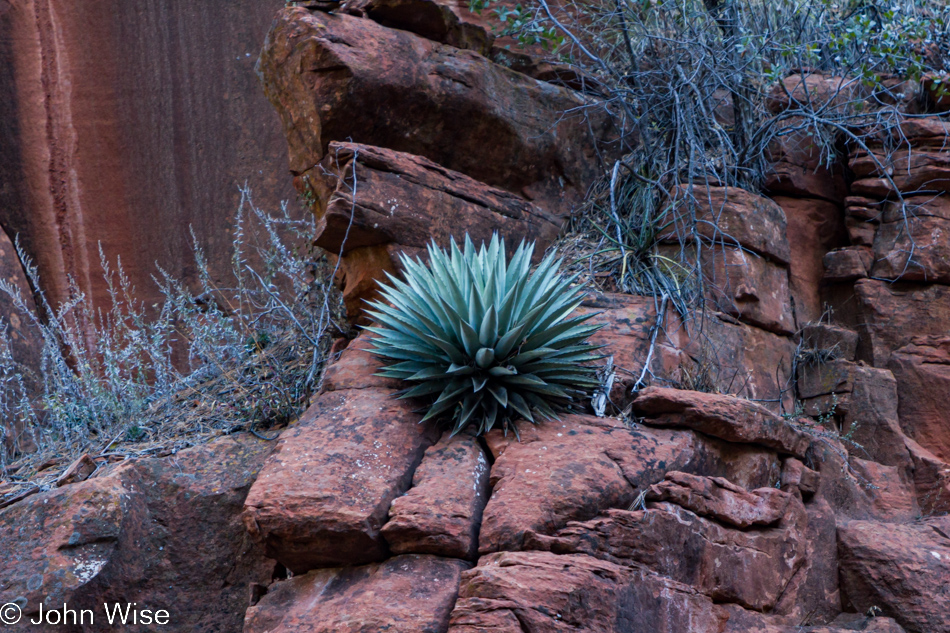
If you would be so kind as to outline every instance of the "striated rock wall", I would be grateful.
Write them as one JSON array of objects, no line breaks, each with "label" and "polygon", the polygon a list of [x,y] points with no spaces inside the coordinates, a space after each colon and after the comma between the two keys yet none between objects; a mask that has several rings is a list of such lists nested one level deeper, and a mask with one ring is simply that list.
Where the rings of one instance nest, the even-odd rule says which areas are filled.
[{"label": "striated rock wall", "polygon": [[230,227],[239,197],[237,187],[247,181],[263,209],[295,196],[285,177],[285,147],[278,120],[259,90],[253,67],[274,11],[284,3],[279,0],[193,3],[175,0],[141,3],[118,0],[6,0],[0,4],[0,151],[0,226],[9,236],[18,235],[39,268],[45,290],[54,305],[67,295],[67,277],[72,276],[98,309],[108,300],[99,265],[99,243],[113,264],[118,256],[145,304],[154,303],[158,293],[151,279],[156,262],[173,274],[190,281],[195,277],[189,225],[205,247],[215,276],[223,275],[229,265]]}]

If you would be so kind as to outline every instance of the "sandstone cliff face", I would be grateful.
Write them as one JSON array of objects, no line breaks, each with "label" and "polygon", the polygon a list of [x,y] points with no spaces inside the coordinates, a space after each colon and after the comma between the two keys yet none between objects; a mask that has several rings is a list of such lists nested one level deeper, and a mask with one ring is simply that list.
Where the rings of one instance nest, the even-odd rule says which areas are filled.
[{"label": "sandstone cliff face", "polygon": [[[0,515],[12,535],[49,529],[52,536],[32,544],[37,556],[0,555],[4,578],[38,578],[61,595],[100,598],[126,583],[170,600],[129,557],[129,543],[140,543],[142,512],[178,527],[180,515],[217,523],[199,534],[206,573],[183,559],[174,527],[159,532],[175,553],[144,556],[154,570],[186,569],[187,587],[226,585],[215,595],[230,606],[226,615],[189,602],[188,626],[202,630],[446,633],[508,632],[813,633],[947,633],[950,589],[950,423],[942,405],[950,393],[947,329],[950,319],[945,267],[948,123],[934,116],[915,120],[904,132],[910,151],[884,175],[860,152],[850,158],[851,184],[843,166],[818,169],[805,138],[772,149],[777,166],[764,194],[713,189],[699,215],[712,215],[734,239],[717,264],[731,276],[712,293],[703,319],[685,322],[647,297],[604,294],[584,302],[604,327],[595,336],[622,369],[611,396],[636,422],[578,414],[524,429],[520,442],[495,430],[483,438],[448,437],[395,395],[399,383],[376,375],[380,363],[367,352],[367,333],[350,342],[326,372],[322,394],[272,448],[231,456],[246,440],[223,440],[202,457],[226,464],[203,472],[184,459],[181,484],[168,458],[133,465],[9,505]],[[496,230],[512,242],[525,235],[546,246],[599,171],[594,156],[611,156],[615,134],[605,118],[556,118],[558,108],[594,103],[559,84],[526,54],[516,65],[496,48],[484,25],[456,3],[431,0],[354,0],[332,13],[298,6],[279,11],[257,68],[283,124],[295,184],[319,216],[321,246],[340,252],[347,306],[356,310],[384,272],[397,272],[397,253],[416,253],[430,237],[441,243],[463,230],[482,240]],[[644,369],[680,387],[704,371],[701,391],[652,386],[630,392]],[[42,592],[17,580],[0,585],[0,597],[35,603]],[[153,497],[132,494],[147,467],[163,487]],[[89,556],[103,563],[91,581],[78,571]],[[912,216],[894,208],[899,191],[914,200]],[[806,81],[820,90],[827,79],[792,77],[789,91]],[[830,305],[834,321],[815,322]],[[54,509],[37,519],[41,499]],[[71,529],[82,538],[61,544]],[[237,587],[250,593],[240,605]]]},{"label": "sandstone cliff face", "polygon": [[72,276],[97,308],[109,304],[99,263],[99,243],[112,263],[119,257],[144,303],[154,304],[158,291],[151,279],[156,263],[187,281],[194,277],[190,225],[208,252],[215,276],[226,273],[231,241],[228,231],[239,199],[237,186],[249,182],[261,207],[277,209],[280,201],[294,197],[284,174],[285,146],[276,117],[258,88],[252,67],[279,0],[217,3],[96,1],[12,0],[0,4],[0,176],[0,225],[10,237],[17,234],[40,270],[43,286],[54,306],[67,297],[67,276]]}]

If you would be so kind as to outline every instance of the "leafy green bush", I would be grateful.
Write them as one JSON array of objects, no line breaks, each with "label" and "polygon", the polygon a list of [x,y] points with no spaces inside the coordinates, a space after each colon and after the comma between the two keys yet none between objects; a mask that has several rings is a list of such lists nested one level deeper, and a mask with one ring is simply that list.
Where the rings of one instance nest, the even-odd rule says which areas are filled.
[{"label": "leafy green bush", "polygon": [[530,273],[533,244],[520,244],[507,264],[504,242],[495,234],[487,247],[483,244],[478,250],[467,236],[462,251],[453,240],[448,254],[433,243],[428,247],[429,265],[402,255],[405,282],[390,276],[390,286],[383,286],[382,295],[390,305],[377,300],[369,313],[382,325],[366,328],[378,335],[373,339],[374,353],[391,362],[379,375],[417,383],[402,394],[404,398],[435,396],[424,420],[451,413],[454,434],[472,424],[481,435],[498,424],[517,433],[516,420],[520,415],[531,422],[577,407],[588,391],[600,384],[589,362],[600,358],[586,340],[599,326],[585,323],[592,315],[570,316],[581,303],[583,288],[570,286],[573,278],[560,277],[554,253],[550,254]]}]

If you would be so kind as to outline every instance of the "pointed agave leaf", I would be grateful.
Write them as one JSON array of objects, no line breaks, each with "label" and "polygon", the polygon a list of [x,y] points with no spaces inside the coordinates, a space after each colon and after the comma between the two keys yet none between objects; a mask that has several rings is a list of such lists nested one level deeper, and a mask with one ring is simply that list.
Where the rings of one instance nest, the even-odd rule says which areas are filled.
[{"label": "pointed agave leaf", "polygon": [[488,380],[488,378],[484,376],[472,376],[473,393],[477,393],[484,388]]},{"label": "pointed agave leaf", "polygon": [[482,347],[493,347],[498,338],[498,326],[497,313],[493,304],[486,313],[481,323],[479,334],[479,340]]},{"label": "pointed agave leaf", "polygon": [[488,390],[502,408],[508,408],[508,395],[507,390],[502,386],[494,383],[488,384]]}]

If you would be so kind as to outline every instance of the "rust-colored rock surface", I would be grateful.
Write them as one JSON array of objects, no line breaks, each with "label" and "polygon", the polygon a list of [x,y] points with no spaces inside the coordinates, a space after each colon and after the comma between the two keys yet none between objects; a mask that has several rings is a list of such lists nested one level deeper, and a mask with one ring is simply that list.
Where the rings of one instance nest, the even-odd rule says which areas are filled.
[{"label": "rust-colored rock surface", "polygon": [[107,289],[99,264],[99,243],[113,266],[118,256],[142,303],[148,306],[162,299],[152,279],[156,264],[190,284],[197,280],[188,226],[194,227],[218,283],[230,272],[231,226],[240,196],[238,187],[246,181],[254,191],[255,202],[263,209],[278,210],[280,201],[293,199],[294,191],[286,176],[286,146],[279,122],[258,84],[253,67],[274,12],[285,3],[280,0],[237,0],[225,3],[185,3],[163,0],[142,4],[113,0],[17,0],[0,6],[0,50],[4,69],[0,74],[0,157],[0,223],[10,236],[18,234],[38,267],[45,292],[54,305],[67,299],[69,275],[91,300],[93,309],[109,308]]},{"label": "rust-colored rock surface", "polygon": [[879,367],[886,367],[893,351],[908,344],[914,336],[929,335],[945,335],[950,318],[950,287],[941,285],[897,284],[867,279],[856,282],[854,291],[858,314],[857,329],[861,337],[859,344],[858,358]]},{"label": "rust-colored rock surface", "polygon": [[319,236],[315,243],[333,253],[346,252],[358,247],[392,243],[411,248],[425,248],[433,239],[445,249],[454,235],[459,241],[467,232],[475,242],[486,241],[496,232],[505,237],[512,252],[521,239],[549,244],[560,230],[560,219],[520,197],[506,191],[485,185],[461,173],[446,169],[423,157],[365,145],[331,142],[324,160],[317,207]]},{"label": "rust-colored rock surface", "polygon": [[696,588],[717,602],[735,603],[760,611],[773,609],[793,575],[805,562],[804,530],[806,522],[804,509],[797,500],[789,510],[788,520],[776,528],[743,531],[730,529],[675,505],[664,503],[653,504],[645,511],[611,510],[591,521],[570,524],[552,537],[532,537],[526,540],[531,549],[544,549],[560,554],[580,553],[635,567],[642,565],[664,576]]},{"label": "rust-colored rock surface", "polygon": [[837,204],[820,199],[777,196],[772,199],[783,209],[787,223],[787,237],[790,251],[789,284],[795,303],[796,318],[799,327],[810,321],[817,321],[823,313],[819,290],[824,273],[823,258],[828,251],[845,243],[846,237],[841,210]]},{"label": "rust-colored rock surface", "polygon": [[477,633],[488,631],[503,633],[609,632],[642,630],[669,633],[712,633],[719,632],[721,619],[711,600],[690,587],[641,568],[632,568],[580,554],[558,555],[547,552],[504,552],[481,557],[478,567],[463,573],[458,602],[451,616],[449,633]]},{"label": "rust-colored rock surface", "polygon": [[928,518],[915,524],[895,525],[861,521],[852,521],[839,527],[839,551],[842,587],[845,601],[860,613],[874,606],[880,608],[884,615],[892,617],[910,633],[947,633],[950,629],[950,563],[950,517]]},{"label": "rust-colored rock surface", "polygon": [[430,556],[407,555],[393,557],[381,563],[355,567],[316,570],[272,585],[260,602],[248,609],[244,633],[367,633],[384,631],[395,633],[438,633],[445,631],[450,611],[455,604],[461,573],[471,565],[463,561]]},{"label": "rust-colored rock surface", "polygon": [[576,117],[563,114],[592,104],[574,92],[512,72],[473,52],[446,46],[404,31],[386,28],[368,19],[289,8],[280,12],[265,42],[258,68],[268,95],[280,115],[288,141],[292,172],[312,178],[318,174],[312,170],[324,157],[331,141],[348,140],[423,156],[444,167],[523,196],[556,214],[566,213],[599,174],[596,146],[611,139],[611,126],[606,116],[595,107]]},{"label": "rust-colored rock surface", "polygon": [[797,457],[803,457],[813,441],[808,434],[788,421],[772,413],[765,408],[747,400],[730,396],[657,387],[651,387],[641,391],[633,403],[633,409],[636,414],[643,417],[646,424],[670,428],[689,428],[731,442],[761,445]]},{"label": "rust-colored rock surface", "polygon": [[950,462],[950,414],[947,409],[947,397],[950,392],[950,337],[922,337],[913,339],[910,344],[899,349],[892,354],[889,365],[897,381],[896,395],[899,399],[898,410],[901,426],[908,436],[946,462]]},{"label": "rust-colored rock surface", "polygon": [[701,516],[706,517],[744,529],[754,525],[767,526],[778,522],[784,515],[791,497],[789,493],[770,487],[748,491],[721,477],[706,477],[673,471],[667,473],[664,481],[650,487],[645,498],[651,501],[666,501],[683,507]]},{"label": "rust-colored rock surface", "polygon": [[244,519],[251,534],[266,546],[267,553],[297,574],[319,567],[375,562],[387,558],[387,546],[380,533],[393,499],[409,489],[413,474],[425,451],[438,437],[433,426],[418,424],[421,417],[412,403],[396,399],[394,391],[377,388],[329,392],[320,397],[295,426],[282,433],[276,452],[265,465],[247,497]]},{"label": "rust-colored rock surface", "polygon": [[520,442],[512,441],[496,459],[491,472],[492,494],[483,516],[479,548],[481,553],[521,549],[527,533],[551,534],[573,520],[588,520],[607,508],[628,507],[642,491],[661,479],[667,470],[694,471],[730,478],[744,486],[755,488],[771,485],[779,476],[779,465],[773,452],[759,449],[729,446],[707,440],[690,431],[642,428],[629,430],[616,420],[571,414],[559,421],[522,429]]},{"label": "rust-colored rock surface", "polygon": [[427,449],[422,461],[413,476],[412,488],[404,495],[394,499],[389,510],[389,519],[381,531],[392,552],[399,554],[411,553],[428,554],[471,560],[477,559],[477,541],[483,511],[488,497],[489,469],[487,458],[476,438],[466,435],[452,437],[446,432],[438,443]]},{"label": "rust-colored rock surface", "polygon": [[102,603],[138,603],[142,608],[165,609],[170,620],[163,628],[172,631],[239,631],[251,586],[269,584],[275,564],[264,557],[263,550],[250,540],[240,519],[245,495],[273,445],[248,435],[235,435],[161,459],[133,459],[91,479],[34,495],[0,511],[0,602],[19,602],[25,617],[14,630],[37,630],[29,621],[38,611],[41,600],[46,608],[67,604],[74,609],[91,609],[96,615],[94,630],[106,630]]}]

